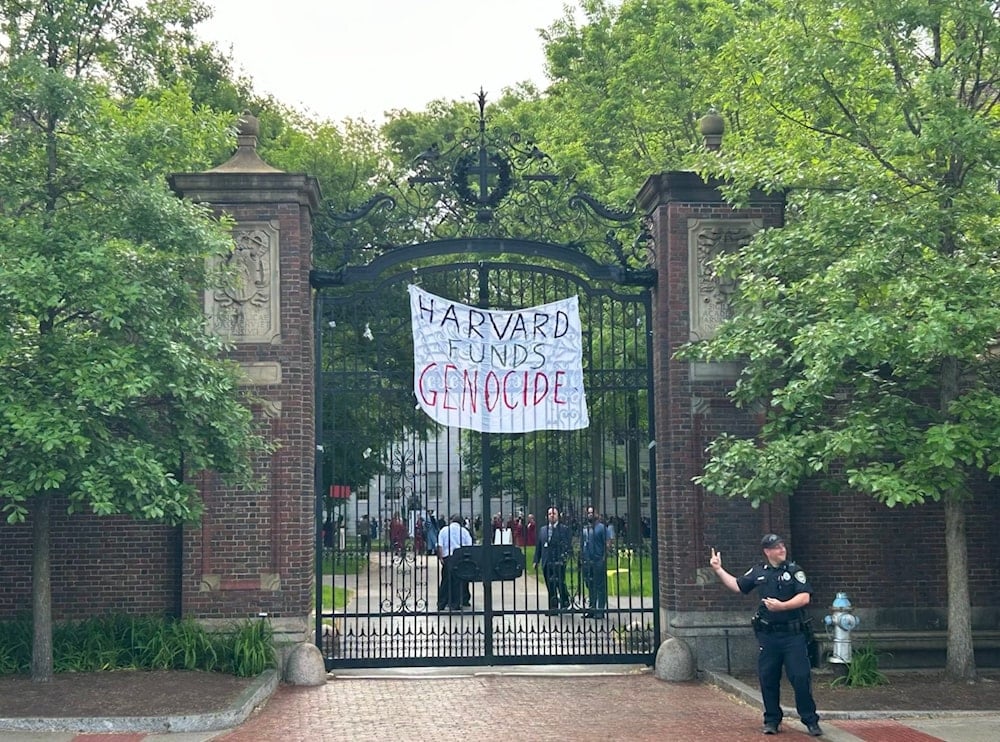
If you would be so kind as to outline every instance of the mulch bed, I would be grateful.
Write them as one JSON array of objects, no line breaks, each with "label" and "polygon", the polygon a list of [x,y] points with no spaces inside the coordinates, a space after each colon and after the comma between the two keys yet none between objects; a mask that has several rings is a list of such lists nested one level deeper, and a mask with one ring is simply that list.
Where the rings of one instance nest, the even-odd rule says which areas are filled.
[{"label": "mulch bed", "polygon": [[[891,710],[934,711],[956,710],[989,711],[1000,710],[1000,669],[979,670],[979,680],[975,683],[949,681],[940,671],[908,670],[884,671],[889,683],[861,689],[831,684],[835,676],[828,673],[813,673],[813,694],[819,710],[844,711],[887,711]],[[786,679],[782,681],[782,704],[794,706],[794,694]],[[737,678],[754,689],[758,688],[756,675],[738,674]]]},{"label": "mulch bed", "polygon": [[36,683],[25,675],[0,676],[0,718],[152,716],[183,713],[206,713],[227,710],[253,682],[255,678],[240,678],[228,674],[192,671],[140,671],[136,670],[87,673],[57,673],[49,683]]}]

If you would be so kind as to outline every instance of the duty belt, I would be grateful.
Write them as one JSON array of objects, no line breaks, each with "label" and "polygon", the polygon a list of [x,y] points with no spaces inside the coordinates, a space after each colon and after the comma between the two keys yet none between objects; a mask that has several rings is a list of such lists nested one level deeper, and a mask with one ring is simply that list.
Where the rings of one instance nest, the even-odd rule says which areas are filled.
[{"label": "duty belt", "polygon": [[771,622],[759,616],[754,616],[751,620],[753,628],[757,631],[765,633],[784,633],[793,634],[805,632],[807,627],[803,621],[795,620],[780,622]]}]

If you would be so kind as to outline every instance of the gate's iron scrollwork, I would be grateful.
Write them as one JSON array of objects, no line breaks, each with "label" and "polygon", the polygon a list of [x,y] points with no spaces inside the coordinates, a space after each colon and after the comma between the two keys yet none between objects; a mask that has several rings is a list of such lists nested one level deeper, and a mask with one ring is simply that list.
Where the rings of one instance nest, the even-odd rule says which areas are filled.
[{"label": "gate's iron scrollwork", "polygon": [[[408,172],[358,209],[335,215],[322,239],[327,261],[311,277],[318,296],[316,309],[318,462],[317,639],[329,666],[652,661],[658,642],[655,518],[649,288],[656,278],[649,266],[648,239],[633,206],[613,210],[577,187],[534,142],[487,128],[484,94],[479,93],[477,126],[448,147],[433,145],[414,159]],[[517,310],[577,295],[584,329],[584,376],[591,424],[583,430],[488,435],[435,425],[415,405],[407,283],[417,283],[434,294],[478,307]],[[439,603],[440,566],[434,554],[435,531],[454,514],[466,522],[478,546],[470,556],[461,610]],[[558,508],[573,537],[564,572],[569,599],[553,611],[541,570],[532,569],[538,539],[550,505]],[[586,507],[594,506],[611,534],[603,570],[583,563]],[[599,575],[606,576],[606,609],[601,607]]]},{"label": "gate's iron scrollwork", "polygon": [[[478,122],[475,130],[466,130],[458,140],[446,148],[434,143],[414,158],[406,172],[355,210],[329,214],[333,227],[317,236],[326,253],[337,256],[331,271],[371,260],[374,255],[403,246],[467,237],[510,238],[559,246],[618,266],[622,274],[629,274],[630,282],[649,284],[652,244],[645,221],[638,217],[634,200],[622,208],[613,208],[582,189],[574,177],[557,173],[552,159],[533,142],[514,132],[509,134],[487,127],[485,94],[480,90],[478,101]],[[378,233],[357,226],[378,224]]]}]

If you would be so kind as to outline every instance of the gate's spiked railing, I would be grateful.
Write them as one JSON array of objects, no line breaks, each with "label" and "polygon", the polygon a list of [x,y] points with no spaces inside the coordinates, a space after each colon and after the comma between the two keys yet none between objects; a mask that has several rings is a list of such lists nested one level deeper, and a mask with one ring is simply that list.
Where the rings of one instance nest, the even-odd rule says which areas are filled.
[{"label": "gate's spiked railing", "polygon": [[575,178],[556,173],[553,161],[534,141],[487,126],[485,93],[478,94],[478,120],[476,130],[469,129],[449,148],[434,144],[416,156],[403,176],[389,183],[364,204],[347,212],[326,214],[327,230],[318,232],[320,259],[326,269],[365,264],[386,251],[409,245],[458,238],[493,237],[554,244],[626,270],[644,271],[650,266],[651,240],[633,201],[624,208],[612,208],[581,189]]}]

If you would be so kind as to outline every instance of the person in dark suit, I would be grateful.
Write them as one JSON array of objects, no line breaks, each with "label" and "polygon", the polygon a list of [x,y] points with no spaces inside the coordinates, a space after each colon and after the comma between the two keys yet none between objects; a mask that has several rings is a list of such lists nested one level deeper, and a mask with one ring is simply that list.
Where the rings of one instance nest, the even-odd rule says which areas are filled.
[{"label": "person in dark suit", "polygon": [[572,536],[569,527],[559,521],[559,510],[555,507],[550,507],[547,512],[547,524],[540,529],[533,562],[535,570],[541,565],[548,594],[548,606],[547,615],[557,615],[560,611],[570,609],[569,592],[566,583],[566,565],[572,549],[571,542]]}]

